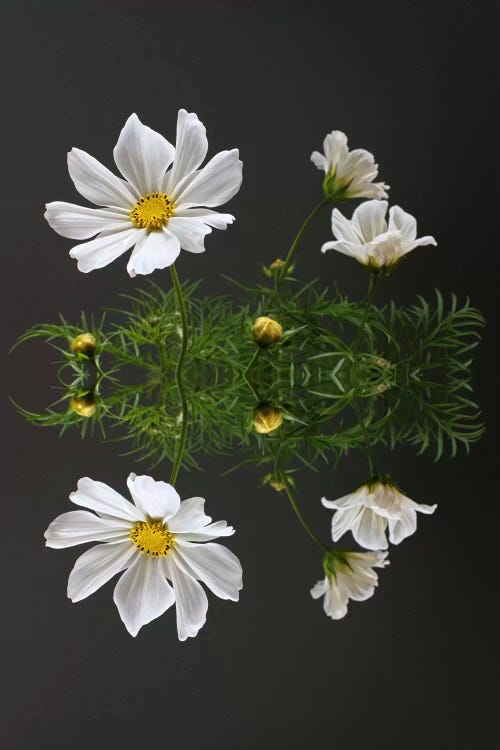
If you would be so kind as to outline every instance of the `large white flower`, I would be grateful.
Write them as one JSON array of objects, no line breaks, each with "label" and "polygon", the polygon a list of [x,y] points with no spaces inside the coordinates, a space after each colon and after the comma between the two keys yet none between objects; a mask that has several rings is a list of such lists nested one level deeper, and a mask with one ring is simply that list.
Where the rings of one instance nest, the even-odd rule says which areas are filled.
[{"label": "large white flower", "polygon": [[150,477],[131,474],[127,481],[134,505],[105,484],[86,478],[79,480],[77,491],[69,495],[72,502],[96,513],[81,510],[65,513],[54,520],[45,533],[47,547],[62,548],[89,542],[102,542],[79,556],[69,577],[67,594],[74,603],[86,598],[117,574],[125,571],[114,588],[114,600],[121,618],[130,634],[136,636],[142,626],[163,614],[175,601],[178,636],[181,641],[196,635],[205,622],[208,602],[200,580],[219,598],[237,601],[242,584],[242,571],[238,558],[224,546],[211,542],[218,537],[232,535],[235,530],[224,521],[214,522],[204,512],[204,499],[196,497],[181,502],[178,494],[172,486],[162,481],[155,481]]},{"label": "large white flower", "polygon": [[332,211],[332,231],[337,240],[324,243],[321,249],[323,253],[331,248],[354,258],[364,265],[373,270],[385,269],[395,264],[405,255],[420,245],[438,244],[432,236],[425,236],[417,239],[417,226],[415,218],[398,206],[390,207],[388,226],[385,217],[388,206],[387,201],[371,200],[363,203],[355,209],[351,220],[346,219],[338,209]]},{"label": "large white flower", "polygon": [[382,198],[387,197],[388,185],[382,182],[374,183],[373,180],[378,176],[378,167],[371,153],[363,149],[348,150],[347,136],[342,131],[333,131],[324,138],[324,154],[314,151],[311,155],[311,160],[317,168],[325,172],[324,189],[327,196],[332,199],[343,200],[354,198]]},{"label": "large white flower", "polygon": [[325,559],[324,563],[325,577],[317,582],[310,592],[314,600],[324,596],[323,606],[326,614],[333,619],[341,619],[347,614],[348,600],[361,601],[365,600],[372,596],[378,583],[378,575],[372,568],[377,567],[382,568],[390,563],[385,559],[388,553],[382,552],[359,553],[333,550]]},{"label": "large white flower", "polygon": [[68,170],[77,190],[84,198],[101,207],[96,209],[60,202],[47,203],[45,216],[51,227],[64,237],[81,240],[97,237],[72,248],[69,255],[78,260],[78,269],[85,273],[107,265],[134,246],[127,268],[130,275],[146,274],[173,264],[182,249],[195,253],[204,252],[204,238],[213,228],[224,229],[234,220],[234,216],[210,210],[227,202],[238,192],[242,179],[242,163],[237,149],[219,152],[200,170],[208,148],[205,128],[196,115],[181,109],[178,113],[176,147],[169,143],[163,136],[142,124],[135,113],[130,116],[121,132],[114,151],[116,165],[125,179],[119,178],[86,152],[73,148],[68,155]]},{"label": "large white flower", "polygon": [[390,482],[375,481],[363,485],[352,493],[332,501],[322,498],[322,504],[327,508],[336,510],[332,520],[331,532],[333,541],[338,541],[346,532],[351,531],[355,540],[365,549],[376,550],[387,549],[386,531],[389,527],[389,539],[391,543],[398,544],[417,530],[417,512],[432,514],[438,505],[431,506],[417,503],[404,495]]}]

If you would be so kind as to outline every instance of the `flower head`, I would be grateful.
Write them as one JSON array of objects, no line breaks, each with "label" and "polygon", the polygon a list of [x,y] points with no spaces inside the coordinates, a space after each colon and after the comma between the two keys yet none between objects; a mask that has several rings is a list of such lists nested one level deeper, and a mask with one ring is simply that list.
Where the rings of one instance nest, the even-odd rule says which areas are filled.
[{"label": "flower head", "polygon": [[258,407],[253,423],[256,432],[262,434],[266,434],[275,430],[281,426],[283,419],[282,411],[278,407],[274,407],[267,405],[262,405]]},{"label": "flower head", "polygon": [[256,319],[253,326],[253,333],[256,343],[263,347],[269,346],[270,344],[278,342],[282,338],[283,332],[283,328],[279,322],[269,317],[262,316]]},{"label": "flower head", "polygon": [[337,542],[347,531],[351,531],[355,540],[365,549],[376,550],[387,549],[386,531],[389,527],[389,539],[391,543],[398,544],[416,531],[417,521],[417,512],[432,514],[438,506],[419,504],[402,494],[389,479],[382,481],[378,480],[364,484],[353,493],[332,501],[322,498],[322,504],[327,508],[336,510],[332,520],[332,539]]},{"label": "flower head", "polygon": [[345,200],[353,198],[386,198],[389,186],[382,182],[374,183],[373,180],[378,176],[378,166],[375,162],[372,154],[364,149],[356,149],[349,152],[346,134],[340,131],[333,131],[324,138],[324,153],[322,154],[316,151],[312,153],[311,160],[317,168],[325,172],[324,185],[325,196],[333,200]]},{"label": "flower head", "polygon": [[178,493],[171,485],[145,476],[130,474],[127,484],[134,502],[130,502],[105,484],[86,478],[79,480],[77,491],[70,495],[71,502],[95,512],[78,510],[61,515],[52,522],[45,533],[47,547],[62,548],[90,542],[102,542],[79,557],[69,577],[68,596],[74,603],[88,597],[118,573],[124,572],[114,589],[114,600],[121,618],[130,634],[135,636],[143,626],[162,614],[175,603],[179,640],[195,636],[205,622],[208,602],[200,580],[219,598],[237,601],[242,584],[241,566],[236,556],[225,547],[211,542],[218,537],[231,535],[235,532],[225,521],[213,522],[204,512],[204,499],[196,497],[181,502]]},{"label": "flower head", "polygon": [[331,248],[354,258],[373,271],[387,270],[396,265],[404,255],[421,245],[437,244],[433,236],[427,236],[417,239],[417,226],[415,218],[398,206],[390,207],[388,226],[385,217],[388,206],[387,201],[371,200],[363,203],[355,209],[351,220],[346,219],[340,211],[334,209],[332,213],[332,231],[337,240],[324,243],[321,249],[323,253]]},{"label": "flower head", "polygon": [[195,253],[204,252],[204,238],[213,228],[225,229],[235,218],[231,215],[210,210],[225,203],[238,192],[242,179],[242,166],[237,149],[219,152],[200,170],[208,149],[205,128],[196,115],[181,108],[178,114],[176,148],[163,136],[142,124],[135,113],[130,116],[121,132],[114,151],[115,163],[125,179],[119,178],[86,152],[73,148],[68,155],[68,170],[77,190],[85,198],[101,208],[91,208],[60,202],[47,203],[45,217],[52,228],[64,237],[81,240],[97,237],[72,248],[69,255],[78,260],[78,269],[84,273],[106,266],[134,246],[127,268],[130,275],[147,274],[173,264],[182,249]]},{"label": "flower head", "polygon": [[96,411],[96,402],[92,393],[88,393],[78,397],[72,397],[70,400],[70,409],[80,416],[87,418],[92,417]]},{"label": "flower head", "polygon": [[326,614],[333,619],[341,619],[347,614],[348,600],[361,601],[365,600],[372,596],[375,588],[378,584],[378,577],[373,568],[378,567],[382,568],[389,564],[386,552],[361,553],[333,550],[325,556],[323,565],[325,573],[324,579],[319,580],[311,590],[311,596],[315,599],[324,596],[323,605]]},{"label": "flower head", "polygon": [[88,357],[92,356],[96,348],[97,344],[95,336],[88,332],[76,336],[70,343],[70,351],[73,353],[78,353],[83,354]]}]

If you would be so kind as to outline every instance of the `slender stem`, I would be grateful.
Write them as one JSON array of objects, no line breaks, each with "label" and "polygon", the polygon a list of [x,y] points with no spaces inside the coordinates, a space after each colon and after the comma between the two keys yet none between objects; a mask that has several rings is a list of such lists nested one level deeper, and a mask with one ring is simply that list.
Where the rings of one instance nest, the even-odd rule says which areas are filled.
[{"label": "slender stem", "polygon": [[366,446],[366,453],[369,465],[370,476],[372,476],[379,473],[378,468],[373,449],[365,423],[359,403],[356,397],[352,401],[352,407],[356,415],[356,417],[364,435]]},{"label": "slender stem", "polygon": [[288,483],[285,478],[284,485],[285,483],[285,490],[291,505],[302,526],[311,538],[323,551],[328,552],[329,550],[318,538],[314,533],[304,518],[292,493]]},{"label": "slender stem", "polygon": [[260,353],[261,349],[257,348],[254,353],[251,359],[243,372],[242,377],[245,377],[248,372],[251,368],[257,359]]},{"label": "slender stem", "polygon": [[301,240],[305,231],[313,219],[323,206],[330,202],[330,198],[324,198],[313,210],[306,219],[302,225],[294,239],[285,259],[284,264],[276,278],[277,282],[277,286],[285,278],[288,268],[292,260],[297,247]]},{"label": "slender stem", "polygon": [[351,351],[355,353],[363,332],[372,304],[379,275],[372,273],[370,275],[370,280],[368,290],[363,300],[365,307],[363,318],[351,347]]},{"label": "slender stem", "polygon": [[180,350],[175,372],[175,377],[181,403],[182,425],[174,464],[172,470],[170,480],[170,484],[175,485],[182,460],[185,447],[187,432],[187,403],[182,374],[182,370],[186,354],[188,341],[188,325],[185,304],[181,285],[174,265],[170,266],[172,279],[177,299],[182,325],[182,337]]}]

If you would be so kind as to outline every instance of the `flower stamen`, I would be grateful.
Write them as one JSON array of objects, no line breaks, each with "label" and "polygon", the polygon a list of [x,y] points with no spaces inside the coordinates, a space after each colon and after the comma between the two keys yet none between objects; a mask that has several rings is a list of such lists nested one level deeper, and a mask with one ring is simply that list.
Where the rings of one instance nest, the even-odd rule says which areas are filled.
[{"label": "flower stamen", "polygon": [[174,215],[175,207],[173,201],[166,193],[153,192],[145,195],[137,202],[130,212],[130,217],[134,225],[138,228],[150,231],[159,230],[166,226],[170,218]]},{"label": "flower stamen", "polygon": [[168,526],[160,521],[155,521],[143,522],[141,521],[136,523],[130,533],[130,539],[141,553],[154,557],[165,557],[172,551],[175,546],[175,536],[168,530]]}]

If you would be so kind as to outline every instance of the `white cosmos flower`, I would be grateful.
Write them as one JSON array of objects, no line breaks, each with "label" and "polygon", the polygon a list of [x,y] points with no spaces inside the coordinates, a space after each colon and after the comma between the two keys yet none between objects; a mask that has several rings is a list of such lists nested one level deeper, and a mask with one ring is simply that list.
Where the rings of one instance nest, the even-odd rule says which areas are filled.
[{"label": "white cosmos flower", "polygon": [[324,154],[314,151],[311,155],[311,160],[317,168],[325,172],[324,189],[327,196],[332,199],[344,200],[354,198],[383,198],[387,196],[388,185],[382,182],[376,183],[372,182],[378,176],[378,167],[371,153],[363,149],[348,150],[347,136],[342,131],[333,131],[324,138]]},{"label": "white cosmos flower", "polygon": [[95,512],[81,510],[65,513],[54,520],[45,533],[47,547],[62,548],[90,542],[101,542],[79,556],[69,577],[67,594],[74,603],[86,598],[117,574],[125,571],[114,588],[114,600],[121,618],[130,634],[135,637],[142,626],[157,618],[175,603],[178,635],[181,641],[196,635],[205,622],[208,602],[200,580],[219,598],[237,601],[242,584],[242,570],[238,558],[224,546],[211,542],[218,537],[232,535],[235,531],[223,521],[211,523],[211,518],[204,514],[204,499],[196,497],[181,502],[178,494],[172,486],[162,481],[155,481],[150,477],[131,474],[127,482],[134,504],[127,500],[107,485],[88,478],[79,479],[77,491],[70,495],[71,502]]},{"label": "white cosmos flower", "polygon": [[97,160],[82,150],[74,148],[68,153],[68,170],[78,192],[85,198],[101,208],[91,208],[60,202],[47,203],[45,217],[52,228],[64,237],[81,240],[97,237],[72,248],[69,255],[78,260],[78,269],[85,273],[107,265],[134,246],[127,268],[130,275],[146,274],[173,264],[182,249],[195,253],[204,252],[204,238],[213,228],[225,229],[235,218],[231,215],[210,210],[227,202],[238,192],[242,179],[242,163],[237,149],[219,152],[200,170],[208,148],[205,128],[196,115],[181,108],[178,114],[176,148],[158,133],[142,124],[135,113],[130,116],[121,132],[114,150],[114,160],[124,179],[117,177]]},{"label": "white cosmos flower", "polygon": [[348,600],[361,601],[371,598],[378,583],[378,575],[372,568],[377,567],[382,568],[390,563],[386,560],[387,552],[377,552],[363,553],[339,551],[333,550],[325,559],[324,563],[325,577],[317,582],[310,592],[314,600],[324,596],[323,605],[325,613],[333,619],[341,619],[347,614]]},{"label": "white cosmos flower", "polygon": [[351,531],[355,540],[365,549],[376,550],[387,549],[386,531],[389,527],[389,539],[392,544],[398,544],[417,530],[417,512],[432,514],[438,505],[431,506],[417,503],[404,495],[390,482],[375,481],[363,485],[353,493],[332,501],[322,498],[322,503],[326,508],[335,509],[331,530],[333,540],[338,541],[347,531]]},{"label": "white cosmos flower", "polygon": [[332,213],[332,231],[337,240],[324,243],[321,249],[323,253],[331,248],[354,258],[372,270],[378,270],[394,265],[405,255],[419,245],[438,245],[432,236],[427,236],[417,239],[417,226],[415,218],[398,206],[390,207],[388,226],[385,217],[388,206],[387,201],[371,200],[363,203],[355,209],[351,220],[346,219],[340,211],[334,209]]}]

